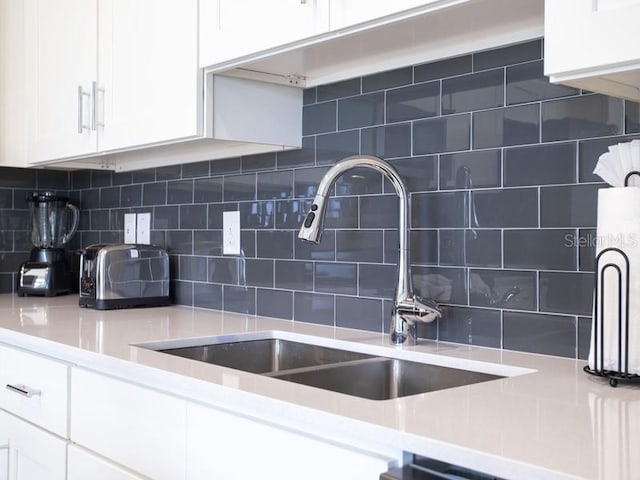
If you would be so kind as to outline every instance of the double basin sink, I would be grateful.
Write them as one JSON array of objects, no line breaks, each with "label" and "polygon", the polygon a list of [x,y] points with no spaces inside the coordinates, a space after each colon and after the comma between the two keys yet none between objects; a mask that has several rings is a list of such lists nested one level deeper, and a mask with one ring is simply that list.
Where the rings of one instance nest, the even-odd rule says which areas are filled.
[{"label": "double basin sink", "polygon": [[146,347],[168,354],[256,374],[372,400],[385,400],[499,379],[503,376],[481,372],[418,362],[279,338],[260,338],[255,339],[224,341],[174,348]]}]

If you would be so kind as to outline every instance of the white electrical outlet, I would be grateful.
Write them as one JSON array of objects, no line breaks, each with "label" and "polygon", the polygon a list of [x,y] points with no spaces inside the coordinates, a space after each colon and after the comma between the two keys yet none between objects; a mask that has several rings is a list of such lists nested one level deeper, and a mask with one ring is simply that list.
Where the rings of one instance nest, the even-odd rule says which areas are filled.
[{"label": "white electrical outlet", "polygon": [[137,216],[136,234],[137,244],[150,244],[150,227],[151,213],[139,213]]},{"label": "white electrical outlet", "polygon": [[240,211],[225,211],[223,214],[223,255],[240,255],[241,251],[240,244]]},{"label": "white electrical outlet", "polygon": [[124,244],[136,244],[136,213],[128,213],[124,215]]}]

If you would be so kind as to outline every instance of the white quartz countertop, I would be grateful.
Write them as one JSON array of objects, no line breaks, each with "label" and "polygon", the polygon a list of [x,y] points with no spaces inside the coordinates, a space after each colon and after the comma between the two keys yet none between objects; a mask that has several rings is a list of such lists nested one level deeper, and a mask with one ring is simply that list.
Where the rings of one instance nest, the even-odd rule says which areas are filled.
[{"label": "white quartz countertop", "polygon": [[[426,341],[415,347],[389,347],[387,336],[375,333],[175,306],[134,310],[98,311],[78,308],[76,296],[48,298],[0,295],[0,341],[188,398],[340,442],[351,442],[384,454],[403,450],[425,455],[508,478],[522,479],[557,478],[640,479],[640,387],[625,385],[613,388],[605,381],[582,372],[585,362],[553,357]],[[303,341],[422,361],[496,373],[507,372],[518,374],[499,380],[385,401],[368,400],[176,357],[134,346],[144,342],[185,341],[198,337],[245,334],[254,332],[277,332],[282,336],[313,336]]]}]

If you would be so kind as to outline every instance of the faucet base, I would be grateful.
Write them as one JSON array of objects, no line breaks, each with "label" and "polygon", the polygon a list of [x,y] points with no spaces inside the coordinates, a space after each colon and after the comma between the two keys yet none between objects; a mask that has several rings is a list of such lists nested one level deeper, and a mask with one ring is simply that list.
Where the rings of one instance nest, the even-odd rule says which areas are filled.
[{"label": "faucet base", "polygon": [[397,313],[393,315],[390,335],[390,340],[392,345],[405,345],[412,346],[417,345],[418,336],[417,331],[417,323],[409,323],[398,314]]}]

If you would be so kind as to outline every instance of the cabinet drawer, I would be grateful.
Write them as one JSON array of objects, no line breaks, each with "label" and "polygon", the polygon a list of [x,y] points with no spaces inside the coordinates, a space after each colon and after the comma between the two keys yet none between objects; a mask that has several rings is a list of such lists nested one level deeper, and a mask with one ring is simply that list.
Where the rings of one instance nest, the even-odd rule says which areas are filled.
[{"label": "cabinet drawer", "polygon": [[73,442],[114,461],[143,475],[159,480],[179,480],[184,478],[186,463],[186,401],[144,387],[78,368],[72,366],[71,383],[71,402],[74,411],[71,417],[70,437]]},{"label": "cabinet drawer", "polygon": [[0,345],[0,407],[43,428],[66,438],[68,433],[68,366],[61,362],[24,351]]}]

